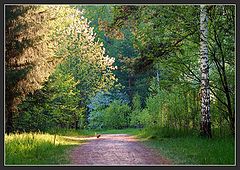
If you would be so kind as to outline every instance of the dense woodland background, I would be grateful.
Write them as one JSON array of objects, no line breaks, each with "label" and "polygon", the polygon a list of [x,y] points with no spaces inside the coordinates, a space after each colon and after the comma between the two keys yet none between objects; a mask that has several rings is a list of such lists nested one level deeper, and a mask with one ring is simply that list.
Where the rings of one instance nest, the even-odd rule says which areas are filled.
[{"label": "dense woodland background", "polygon": [[[14,132],[33,132],[37,131],[46,132],[51,130],[68,129],[103,129],[142,128],[149,134],[169,137],[191,135],[199,135],[200,131],[201,112],[200,73],[200,25],[199,21],[200,9],[199,5],[140,5],[102,5],[95,6],[73,5],[49,6],[45,5],[37,6],[28,5],[20,6],[6,6],[5,31],[5,76],[6,80],[5,89],[5,128],[7,133]],[[235,131],[235,5],[208,5],[207,9],[208,21],[208,42],[211,125],[213,136],[219,136],[234,135]]]}]

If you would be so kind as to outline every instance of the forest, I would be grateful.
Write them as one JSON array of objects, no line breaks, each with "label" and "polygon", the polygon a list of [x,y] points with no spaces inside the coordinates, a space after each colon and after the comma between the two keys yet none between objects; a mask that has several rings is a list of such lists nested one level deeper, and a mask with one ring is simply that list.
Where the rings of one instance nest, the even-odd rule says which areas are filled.
[{"label": "forest", "polygon": [[[137,134],[139,138],[147,138],[146,145],[151,146],[157,143],[163,155],[176,164],[228,164],[233,165],[235,160],[236,117],[235,102],[235,60],[236,56],[235,37],[235,5],[115,5],[111,4],[99,5],[90,5],[78,4],[74,5],[5,5],[5,137],[5,164],[63,164],[62,158],[58,158],[59,155],[64,155],[65,151],[82,144],[78,143],[65,148],[63,136],[90,136],[107,133],[122,133]],[[52,159],[35,162],[41,160],[45,151],[50,149],[56,150],[56,163]],[[42,138],[54,140],[53,145],[40,148]],[[175,145],[186,147],[169,151]],[[174,159],[176,154],[186,156]],[[192,155],[194,151],[199,150],[196,155]],[[33,146],[35,140],[39,140],[37,144]]]}]

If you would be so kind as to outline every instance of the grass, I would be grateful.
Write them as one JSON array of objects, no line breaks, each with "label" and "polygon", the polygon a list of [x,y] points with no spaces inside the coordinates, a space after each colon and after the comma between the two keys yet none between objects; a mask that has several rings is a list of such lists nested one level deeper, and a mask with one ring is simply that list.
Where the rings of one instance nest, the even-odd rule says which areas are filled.
[{"label": "grass", "polygon": [[[53,130],[48,133],[26,133],[5,135],[5,165],[42,165],[69,164],[70,162],[67,152],[78,145],[84,142],[83,140],[77,140],[76,136],[77,137],[86,137],[93,136],[97,133],[101,134],[120,133],[137,134],[135,133],[139,130],[135,129],[111,130],[76,130],[62,129],[57,131]],[[55,143],[54,141],[54,137],[57,133]],[[71,137],[70,138],[66,138],[66,136]],[[71,138],[72,137],[76,138]]]},{"label": "grass", "polygon": [[[5,165],[46,165],[65,164],[69,164],[70,162],[67,152],[78,145],[84,142],[83,140],[77,140],[77,138],[66,138],[66,136],[71,137],[85,137],[94,136],[96,133],[101,134],[120,133],[137,134],[138,130],[136,129],[107,130],[76,130],[62,129],[57,131],[53,130],[48,133],[26,133],[5,135]],[[54,140],[54,135],[57,133],[55,143]]]},{"label": "grass", "polygon": [[153,135],[149,135],[149,130],[146,134],[146,131],[139,129],[121,129],[117,130],[62,130],[58,131],[55,143],[54,142],[54,132],[46,133],[29,133],[5,135],[5,165],[45,165],[66,164],[70,163],[67,152],[81,143],[86,142],[75,138],[65,138],[66,136],[73,137],[83,137],[92,136],[96,134],[118,134],[125,133],[134,135],[147,146],[156,150],[163,156],[173,161],[174,164],[187,165],[234,165],[235,155],[234,138],[230,137],[221,138],[219,137],[215,137],[211,139],[206,139],[195,136],[194,135],[181,137],[177,136],[171,138],[169,134],[167,137]]},{"label": "grass", "polygon": [[163,156],[173,161],[174,164],[183,165],[235,165],[235,150],[234,143],[235,141],[233,137],[228,137],[222,138],[218,137],[210,139],[208,139],[196,136],[172,137],[156,137],[152,138],[152,135],[148,136],[141,132],[138,136],[143,143],[149,147],[153,148],[159,152]]},{"label": "grass", "polygon": [[145,130],[139,129],[130,128],[126,129],[122,129],[116,130],[117,129],[109,130],[105,130],[97,131],[98,133],[107,134],[111,133],[114,134],[125,133],[129,134],[134,135],[147,146],[156,150],[162,155],[172,160],[174,164],[183,165],[235,165],[235,151],[234,142],[235,142],[234,138],[229,136],[221,137],[215,136],[211,139],[202,138],[197,136],[193,131],[188,133],[181,131],[174,131],[170,129],[168,130],[164,129],[163,131],[154,132],[154,130]]},{"label": "grass", "polygon": [[71,136],[76,137],[76,136],[80,137],[84,137],[93,136],[95,133],[95,131],[91,130],[84,130],[68,129],[60,129],[56,131],[55,130],[51,130],[50,129],[49,134],[55,135],[53,134],[57,134],[63,136]]},{"label": "grass", "polygon": [[141,129],[132,128],[129,128],[125,129],[107,129],[97,130],[94,132],[101,134],[123,134],[138,135],[140,130]]},{"label": "grass", "polygon": [[62,136],[57,135],[54,143],[54,135],[46,133],[24,133],[20,134],[15,134],[5,135],[5,165],[29,165],[60,164],[66,164],[71,163],[66,152],[72,148],[84,142],[83,140],[66,139]]}]

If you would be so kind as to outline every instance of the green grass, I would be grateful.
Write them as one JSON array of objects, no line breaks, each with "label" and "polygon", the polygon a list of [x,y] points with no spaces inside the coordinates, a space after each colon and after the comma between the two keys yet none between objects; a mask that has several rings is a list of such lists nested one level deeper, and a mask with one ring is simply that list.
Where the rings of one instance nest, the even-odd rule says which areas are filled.
[{"label": "green grass", "polygon": [[73,138],[66,138],[63,136],[56,135],[55,145],[54,142],[54,135],[49,134],[37,133],[25,133],[21,134],[15,134],[5,135],[5,165],[34,165],[39,164],[37,165],[52,164],[66,164],[71,163],[66,152],[77,145],[84,142],[83,140],[77,140]]},{"label": "green grass", "polygon": [[[74,147],[86,141],[83,140],[78,140],[77,136],[78,137],[86,137],[93,136],[97,133],[99,134],[122,133],[135,134],[139,131],[136,129],[108,130],[76,130],[62,129],[57,131],[53,130],[48,133],[29,133],[15,134],[5,135],[5,165],[41,165],[66,164],[70,163],[69,156],[66,152],[70,151]],[[54,145],[54,134],[57,133],[55,143]]]},{"label": "green grass", "polygon": [[67,129],[60,129],[56,131],[54,130],[49,131],[49,134],[53,134],[52,135],[56,133],[57,134],[63,136],[69,136],[78,137],[76,136],[81,137],[86,137],[95,135],[95,131],[93,130],[83,130]]},{"label": "green grass", "polygon": [[[5,135],[5,165],[42,165],[65,164],[70,163],[68,152],[74,147],[84,142],[83,140],[79,140],[75,137],[81,137],[94,136],[96,133],[101,134],[120,134],[122,133],[134,135],[144,144],[151,148],[153,148],[159,152],[163,156],[173,161],[174,164],[189,165],[234,165],[235,155],[234,138],[230,137],[220,138],[215,137],[212,139],[206,139],[195,136],[194,135],[181,137],[165,137],[148,134],[150,133],[140,129],[130,129],[108,130],[61,130],[57,132],[57,137],[54,145],[54,133],[29,133]],[[67,135],[70,138],[66,138]]]},{"label": "green grass", "polygon": [[163,156],[173,161],[174,164],[183,165],[234,165],[235,157],[234,138],[229,137],[225,138],[220,138],[206,139],[199,137],[195,136],[189,137],[163,138],[156,138],[154,139],[141,137],[142,142],[149,147],[153,148],[159,152]]},{"label": "green grass", "polygon": [[[63,136],[73,136],[78,137],[76,136],[86,137],[93,136],[97,134],[125,134],[138,135],[140,130],[141,129],[131,128],[128,128],[124,129],[105,129],[89,130],[80,130],[70,129],[72,130],[66,129],[62,129],[57,131],[57,134]],[[54,134],[56,133],[55,131],[51,131],[50,134]]]},{"label": "green grass", "polygon": [[105,129],[93,131],[100,134],[123,134],[138,135],[140,130],[141,129],[132,128],[129,128],[125,129]]},{"label": "green grass", "polygon": [[161,131],[155,132],[155,130],[143,129],[134,129],[128,128],[130,129],[110,130],[104,130],[100,132],[104,134],[111,133],[125,133],[129,134],[134,135],[142,142],[147,146],[156,150],[163,156],[173,161],[173,164],[182,165],[235,165],[235,147],[234,145],[235,141],[233,137],[226,135],[226,137],[221,137],[215,136],[211,139],[202,138],[197,136],[194,132],[189,132],[187,133],[183,131],[178,131],[170,129],[168,130],[165,129]]}]

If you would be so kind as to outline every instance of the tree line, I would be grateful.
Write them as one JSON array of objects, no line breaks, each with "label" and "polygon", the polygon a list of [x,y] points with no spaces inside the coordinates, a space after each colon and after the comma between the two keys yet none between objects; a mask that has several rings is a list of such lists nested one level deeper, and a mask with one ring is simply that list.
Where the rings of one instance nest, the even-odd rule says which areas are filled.
[{"label": "tree line", "polygon": [[6,53],[5,57],[6,73],[6,126],[8,132],[14,131],[45,130],[56,127],[63,128],[108,128],[143,127],[151,133],[170,135],[194,132],[210,137],[212,131],[221,135],[228,133],[235,134],[235,45],[235,7],[231,5],[206,5],[201,7],[197,5],[117,5],[87,6],[81,5],[71,6],[31,5],[29,6],[6,6]]}]

